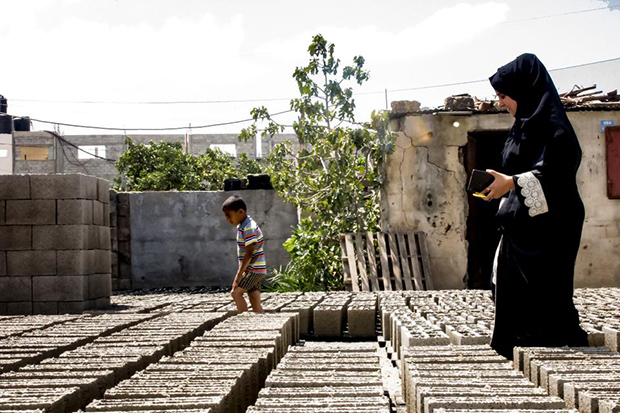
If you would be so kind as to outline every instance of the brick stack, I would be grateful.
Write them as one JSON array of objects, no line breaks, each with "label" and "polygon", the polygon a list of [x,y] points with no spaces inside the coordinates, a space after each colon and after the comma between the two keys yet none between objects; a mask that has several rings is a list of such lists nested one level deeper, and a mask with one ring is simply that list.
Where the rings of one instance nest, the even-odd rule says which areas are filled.
[{"label": "brick stack", "polygon": [[111,285],[109,201],[109,185],[107,181],[86,175],[75,174],[71,175],[14,175],[0,176],[0,314],[50,314],[79,313],[87,309],[107,307],[110,303]]},{"label": "brick stack", "polygon": [[132,287],[130,233],[130,200],[129,193],[118,193],[114,190],[110,190],[110,220],[111,232],[112,286],[113,290],[130,290]]}]

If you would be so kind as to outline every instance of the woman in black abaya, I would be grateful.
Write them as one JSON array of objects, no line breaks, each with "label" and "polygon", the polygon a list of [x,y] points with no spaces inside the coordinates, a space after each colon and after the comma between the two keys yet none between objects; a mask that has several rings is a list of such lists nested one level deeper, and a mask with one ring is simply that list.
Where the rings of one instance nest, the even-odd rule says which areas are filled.
[{"label": "woman in black abaya", "polygon": [[547,70],[534,54],[523,54],[497,71],[490,79],[499,99],[500,107],[505,107],[516,118],[503,151],[503,171],[499,172],[488,170],[496,179],[485,191],[486,200],[502,198],[497,216],[503,234],[496,258],[496,311],[495,324],[491,346],[501,354],[512,360],[513,346],[588,346],[587,334],[579,327],[579,317],[573,302],[574,265],[579,247],[584,217],[584,207],[578,192],[576,177],[582,154],[578,140]]}]

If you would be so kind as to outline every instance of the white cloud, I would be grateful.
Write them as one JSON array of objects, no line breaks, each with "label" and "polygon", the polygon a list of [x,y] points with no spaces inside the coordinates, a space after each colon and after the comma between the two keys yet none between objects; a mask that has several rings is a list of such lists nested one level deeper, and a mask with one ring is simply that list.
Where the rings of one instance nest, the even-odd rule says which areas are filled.
[{"label": "white cloud", "polygon": [[395,62],[445,53],[447,49],[470,42],[490,29],[504,21],[510,7],[502,3],[489,2],[475,5],[464,3],[440,9],[427,18],[416,24],[397,33],[379,29],[373,25],[356,28],[325,26],[316,28],[313,32],[308,31],[299,35],[265,43],[258,48],[258,53],[279,55],[284,51],[289,61],[294,59],[303,62],[306,55],[305,51],[315,33],[322,33],[327,40],[336,44],[339,55],[351,57],[360,53],[369,61],[380,63]]}]

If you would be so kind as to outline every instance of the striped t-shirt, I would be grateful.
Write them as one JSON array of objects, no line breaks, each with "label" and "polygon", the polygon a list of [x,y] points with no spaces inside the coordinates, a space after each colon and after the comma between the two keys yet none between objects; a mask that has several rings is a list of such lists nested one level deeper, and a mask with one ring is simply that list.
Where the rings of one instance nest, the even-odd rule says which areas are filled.
[{"label": "striped t-shirt", "polygon": [[240,264],[244,257],[248,245],[255,244],[252,258],[248,266],[246,271],[256,273],[267,273],[265,254],[263,249],[264,241],[262,231],[256,222],[249,216],[248,216],[242,223],[238,225],[237,230],[238,259]]}]

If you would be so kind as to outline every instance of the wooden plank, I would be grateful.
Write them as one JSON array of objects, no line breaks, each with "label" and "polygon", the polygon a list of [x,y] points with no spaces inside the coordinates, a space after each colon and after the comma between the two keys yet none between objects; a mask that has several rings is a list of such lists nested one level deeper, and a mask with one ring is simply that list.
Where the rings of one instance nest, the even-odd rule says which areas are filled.
[{"label": "wooden plank", "polygon": [[403,286],[401,274],[401,269],[400,260],[398,256],[398,248],[394,234],[395,233],[388,233],[389,244],[390,256],[392,264],[392,268],[394,276],[395,286],[395,290],[402,290]]},{"label": "wooden plank", "polygon": [[421,231],[416,232],[419,242],[420,249],[420,253],[422,260],[422,265],[425,285],[427,290],[431,290],[434,288],[433,285],[431,270],[425,233]]},{"label": "wooden plank", "polygon": [[374,238],[373,233],[369,232],[366,235],[366,245],[368,257],[370,285],[373,291],[378,291],[380,290],[378,281],[376,259],[376,254],[374,242]]},{"label": "wooden plank", "polygon": [[414,232],[408,232],[407,235],[410,252],[410,257],[413,273],[413,279],[415,290],[424,290],[424,287],[420,265],[420,260],[419,253],[416,242],[415,238],[416,236]]},{"label": "wooden plank", "polygon": [[366,261],[364,251],[364,244],[361,233],[355,233],[355,244],[357,255],[357,261],[359,274],[361,282],[361,291],[370,291],[368,276],[366,270]]},{"label": "wooden plank", "polygon": [[396,236],[398,242],[400,259],[402,271],[404,286],[405,290],[414,290],[413,286],[409,262],[409,257],[407,253],[407,246],[404,233],[398,233]]},{"label": "wooden plank", "polygon": [[341,233],[340,237],[341,259],[344,271],[344,277],[343,281],[346,290],[351,291],[351,277],[348,258],[346,252],[345,235]]},{"label": "wooden plank", "polygon": [[346,249],[351,277],[351,281],[352,291],[360,291],[359,287],[359,283],[355,257],[354,250],[352,242],[353,234],[345,234],[345,239]]},{"label": "wooden plank", "polygon": [[380,260],[382,271],[383,286],[383,290],[388,291],[392,290],[389,267],[388,256],[385,239],[385,233],[378,233],[378,240]]}]

